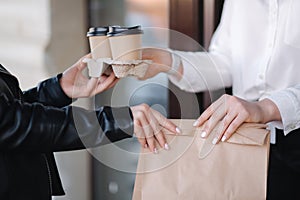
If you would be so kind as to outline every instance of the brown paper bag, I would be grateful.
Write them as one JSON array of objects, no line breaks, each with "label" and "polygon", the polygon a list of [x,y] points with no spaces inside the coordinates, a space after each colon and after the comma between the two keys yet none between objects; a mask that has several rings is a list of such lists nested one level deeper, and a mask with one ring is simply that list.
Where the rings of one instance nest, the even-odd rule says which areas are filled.
[{"label": "brown paper bag", "polygon": [[171,149],[167,151],[162,149],[159,150],[159,154],[153,154],[146,149],[142,149],[139,159],[133,197],[133,200],[261,200],[266,198],[266,187],[269,149],[269,133],[265,125],[248,123],[243,124],[227,142],[221,142],[213,147],[210,153],[203,159],[199,159],[199,154],[202,148],[210,148],[200,136],[201,128],[193,128],[192,124],[194,120],[173,120],[184,132],[180,135],[174,135],[166,134],[167,139]]}]

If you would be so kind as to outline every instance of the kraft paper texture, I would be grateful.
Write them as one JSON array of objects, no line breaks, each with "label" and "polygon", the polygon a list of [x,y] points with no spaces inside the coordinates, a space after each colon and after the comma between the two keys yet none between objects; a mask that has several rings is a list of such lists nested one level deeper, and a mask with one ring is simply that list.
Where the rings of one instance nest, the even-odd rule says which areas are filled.
[{"label": "kraft paper texture", "polygon": [[205,140],[200,137],[201,132],[201,128],[193,128],[192,124],[195,120],[173,120],[184,132],[180,135],[173,135],[165,131],[167,140],[170,146],[170,150],[166,150],[160,149],[158,154],[153,154],[147,149],[142,149],[139,160],[133,196],[133,200],[262,200],[266,198],[266,188],[269,150],[269,132],[264,124],[257,124],[247,123],[243,124],[227,142],[221,142],[214,146],[210,153],[203,159],[199,159],[199,154],[202,148],[212,148],[208,145],[204,146]]},{"label": "kraft paper texture", "polygon": [[134,76],[139,78],[143,78],[149,66],[152,62],[153,61],[147,60],[133,60],[127,61],[113,60],[109,58],[100,58],[98,59],[86,58],[82,61],[86,63],[87,63],[88,67],[89,76],[92,77],[99,77],[110,67],[111,67],[117,78],[122,78],[130,76]]}]

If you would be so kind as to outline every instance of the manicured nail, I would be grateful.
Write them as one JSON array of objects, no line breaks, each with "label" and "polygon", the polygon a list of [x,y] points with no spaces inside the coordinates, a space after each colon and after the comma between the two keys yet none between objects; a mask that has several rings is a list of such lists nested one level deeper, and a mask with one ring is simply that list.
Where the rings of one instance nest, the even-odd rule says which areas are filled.
[{"label": "manicured nail", "polygon": [[223,143],[226,139],[226,136],[223,136],[221,140]]},{"label": "manicured nail", "polygon": [[212,142],[212,144],[216,145],[215,144],[217,143],[218,139],[219,138],[214,138]]},{"label": "manicured nail", "polygon": [[199,121],[197,119],[193,124],[194,127],[199,125]]},{"label": "manicured nail", "polygon": [[202,131],[201,136],[203,138],[208,134],[204,131]]},{"label": "manicured nail", "polygon": [[158,154],[158,152],[157,148],[154,148],[154,154]]},{"label": "manicured nail", "polygon": [[148,148],[148,145],[146,144],[145,143],[144,148]]},{"label": "manicured nail", "polygon": [[166,142],[164,145],[164,149],[167,150],[169,150],[170,149],[168,144]]},{"label": "manicured nail", "polygon": [[181,134],[182,133],[180,128],[179,127],[175,127],[177,128],[175,129],[178,134]]}]

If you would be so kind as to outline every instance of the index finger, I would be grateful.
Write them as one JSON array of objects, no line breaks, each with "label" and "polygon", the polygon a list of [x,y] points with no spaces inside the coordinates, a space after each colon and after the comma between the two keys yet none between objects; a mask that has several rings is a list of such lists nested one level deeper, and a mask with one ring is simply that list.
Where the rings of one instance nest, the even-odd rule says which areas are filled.
[{"label": "index finger", "polygon": [[92,57],[91,53],[88,54],[84,56],[79,60],[80,64],[79,63],[78,69],[79,71],[83,71],[87,66],[87,64],[85,60],[87,59],[91,59]]},{"label": "index finger", "polygon": [[160,124],[158,120],[153,113],[154,110],[150,108],[149,111],[150,112],[147,112],[148,121],[150,125],[151,126],[154,133],[154,135],[157,141],[160,145],[161,147],[166,149],[167,150],[169,149],[168,145],[166,141],[166,139],[161,129],[162,129],[162,125],[161,127]]},{"label": "index finger", "polygon": [[198,127],[204,124],[204,122],[206,122],[220,106],[222,103],[222,98],[219,98],[219,99],[212,103],[200,116],[194,123],[193,126]]},{"label": "index finger", "polygon": [[111,74],[107,77],[106,76],[102,76],[99,78],[97,78],[97,82],[94,88],[92,95],[95,95],[103,91],[112,87],[117,83],[118,79],[117,80],[115,76],[113,73]]},{"label": "index finger", "polygon": [[157,111],[156,110],[152,110],[153,115],[154,115],[161,126],[175,134],[179,134],[181,133],[181,129],[168,119],[166,118],[161,114]]}]

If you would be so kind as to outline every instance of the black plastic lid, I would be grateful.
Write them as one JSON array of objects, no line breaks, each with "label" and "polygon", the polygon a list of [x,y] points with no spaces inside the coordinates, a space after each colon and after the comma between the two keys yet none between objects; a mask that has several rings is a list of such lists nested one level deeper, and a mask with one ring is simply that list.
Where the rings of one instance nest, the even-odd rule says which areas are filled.
[{"label": "black plastic lid", "polygon": [[87,33],[87,37],[96,36],[106,36],[109,31],[109,27],[105,26],[103,27],[91,27]]},{"label": "black plastic lid", "polygon": [[141,26],[139,25],[130,27],[120,26],[110,26],[109,29],[110,29],[108,33],[107,32],[107,36],[120,36],[124,35],[139,34],[143,34],[143,31],[141,30]]}]

